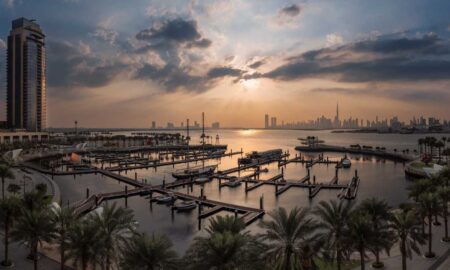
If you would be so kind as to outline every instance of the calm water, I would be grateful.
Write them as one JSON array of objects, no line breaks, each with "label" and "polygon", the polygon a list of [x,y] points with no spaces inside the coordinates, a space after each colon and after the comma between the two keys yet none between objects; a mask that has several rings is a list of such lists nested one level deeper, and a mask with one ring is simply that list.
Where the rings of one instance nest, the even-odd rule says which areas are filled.
[{"label": "calm water", "polygon": [[[298,137],[317,136],[328,144],[346,146],[357,143],[367,145],[385,147],[389,149],[417,149],[417,140],[425,135],[373,134],[331,133],[327,131],[308,131],[222,130],[208,132],[213,138],[219,132],[221,144],[228,144],[228,150],[239,151],[242,147],[245,152],[280,148],[291,153],[291,159],[295,154],[295,146],[299,145]],[[407,200],[406,187],[412,183],[404,177],[404,164],[368,157],[352,155],[352,168],[339,170],[339,183],[347,183],[357,169],[361,179],[357,200],[372,197],[377,197],[386,200],[390,205],[395,206]],[[185,251],[194,236],[204,233],[198,227],[197,210],[187,213],[178,213],[172,214],[169,206],[154,204],[150,204],[148,199],[137,196],[128,199],[128,207],[133,209],[141,231],[149,233],[164,233],[171,237],[177,250],[181,253]],[[277,197],[273,186],[262,186],[245,194],[243,184],[236,188],[218,188],[218,181],[216,180],[204,185],[204,194],[209,198],[246,206],[259,207],[259,197],[264,195],[264,207],[266,211],[279,207],[292,208],[296,206],[303,207],[312,207],[322,200],[337,199],[338,190],[321,190],[315,198],[308,199],[308,190],[294,187]],[[82,175],[75,178],[71,176],[54,178],[60,187],[64,201],[85,198],[86,187],[89,187],[91,194],[98,192],[107,192],[123,190],[125,185],[114,180],[97,175]],[[173,181],[171,173],[174,169],[185,168],[185,164],[161,167],[155,169],[146,169],[132,170],[125,173],[130,177],[134,177],[136,172],[139,179],[146,179],[153,184],[160,184],[164,178],[168,182]],[[319,165],[314,166],[311,171],[311,175],[316,176],[317,182],[327,182],[331,180],[335,172],[334,165]],[[304,177],[307,172],[303,164],[290,163],[284,169],[286,180],[298,180]],[[240,156],[236,156],[208,161],[204,164],[218,164],[220,170],[237,166],[237,160]],[[277,165],[273,163],[262,168],[268,168],[269,172],[261,175],[261,179],[267,179],[281,172]],[[198,143],[200,132],[191,132],[192,143]],[[339,159],[344,155],[335,153],[324,153],[331,159]],[[257,221],[248,228],[253,232],[258,232]],[[190,193],[200,194],[200,186],[195,185]],[[124,205],[124,199],[119,199],[116,203]],[[188,188],[180,188],[179,191],[188,192]],[[203,220],[201,227],[205,226],[208,222]],[[203,164],[199,162],[190,166]],[[242,176],[250,172],[242,172]],[[442,137],[437,133],[436,137]]]}]

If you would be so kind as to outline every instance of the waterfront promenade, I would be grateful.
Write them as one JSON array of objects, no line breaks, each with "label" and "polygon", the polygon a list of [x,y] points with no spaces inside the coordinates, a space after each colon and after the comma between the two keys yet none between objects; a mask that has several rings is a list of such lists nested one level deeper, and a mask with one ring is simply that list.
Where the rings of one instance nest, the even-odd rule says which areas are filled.
[{"label": "waterfront promenade", "polygon": [[[423,255],[421,255],[413,254],[412,260],[407,259],[407,270],[450,270],[450,243],[441,242],[441,238],[444,236],[444,227],[442,219],[441,220],[442,225],[438,226],[433,225],[433,250],[436,254],[436,258],[429,259],[424,257],[423,254],[427,251],[427,245],[421,246],[420,249]],[[401,256],[398,244],[397,244],[392,247],[390,255],[384,254],[381,255],[381,260],[385,265],[385,270],[399,270],[402,268],[401,261]],[[368,254],[370,259],[366,264],[366,269],[373,269],[371,265],[373,261],[373,254]],[[359,266],[352,270],[360,270]]]}]

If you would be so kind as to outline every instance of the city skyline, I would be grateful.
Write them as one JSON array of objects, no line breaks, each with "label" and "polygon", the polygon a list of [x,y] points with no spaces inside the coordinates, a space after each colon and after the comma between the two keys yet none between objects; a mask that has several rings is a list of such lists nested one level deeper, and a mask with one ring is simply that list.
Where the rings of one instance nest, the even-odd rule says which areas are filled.
[{"label": "city skyline", "polygon": [[[7,38],[11,21],[22,16],[33,19],[45,29],[48,66],[48,127],[71,127],[76,118],[84,127],[150,127],[151,121],[179,123],[187,118],[194,118],[203,111],[223,127],[265,127],[260,117],[269,111],[277,115],[278,126],[281,118],[287,123],[315,119],[317,115],[333,115],[336,109],[336,99],[346,110],[340,112],[340,118],[347,119],[351,113],[360,119],[391,118],[397,115],[401,122],[412,118],[419,110],[425,115],[443,119],[450,119],[450,112],[446,106],[450,101],[450,27],[446,12],[450,7],[447,1],[369,1],[362,4],[352,0],[342,5],[330,1],[213,1],[209,2],[185,1],[138,1],[132,6],[120,1],[44,1],[40,3],[25,1],[0,1],[0,59],[6,59]],[[0,120],[6,120],[6,64],[0,61],[0,107]],[[101,16],[94,16],[94,10],[102,10]]]}]

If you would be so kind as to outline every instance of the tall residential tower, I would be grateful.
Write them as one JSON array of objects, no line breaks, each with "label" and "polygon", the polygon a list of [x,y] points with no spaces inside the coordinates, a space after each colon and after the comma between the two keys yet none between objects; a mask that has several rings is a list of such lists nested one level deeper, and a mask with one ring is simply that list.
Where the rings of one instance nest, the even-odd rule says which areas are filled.
[{"label": "tall residential tower", "polygon": [[12,21],[12,28],[8,37],[7,62],[7,124],[10,129],[25,129],[29,131],[40,131],[46,129],[46,64],[44,34],[39,25],[32,20],[21,18]]}]

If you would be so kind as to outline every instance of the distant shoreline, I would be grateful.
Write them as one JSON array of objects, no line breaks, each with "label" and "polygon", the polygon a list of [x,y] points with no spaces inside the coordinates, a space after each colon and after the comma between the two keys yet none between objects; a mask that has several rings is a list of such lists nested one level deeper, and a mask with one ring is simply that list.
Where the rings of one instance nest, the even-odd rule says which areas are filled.
[{"label": "distant shoreline", "polygon": [[[260,130],[275,131],[279,130],[281,131],[285,130],[310,131],[328,131],[331,133],[357,133],[380,134],[398,134],[402,135],[419,134],[450,134],[450,130],[438,131],[416,131],[407,133],[403,133],[399,131],[381,131],[370,129],[322,129],[288,128],[269,128],[237,127],[231,127],[217,128],[205,127],[205,130]],[[85,128],[79,127],[78,130],[80,132],[84,131],[95,132],[103,132],[108,131],[112,132],[129,131],[134,131],[157,132],[164,131],[168,132],[173,131],[186,131],[186,127],[182,128],[158,128],[154,129],[148,128]],[[74,128],[49,128],[48,131],[51,132],[69,132],[74,130]],[[203,128],[193,127],[189,127],[189,131],[201,131]]]}]

